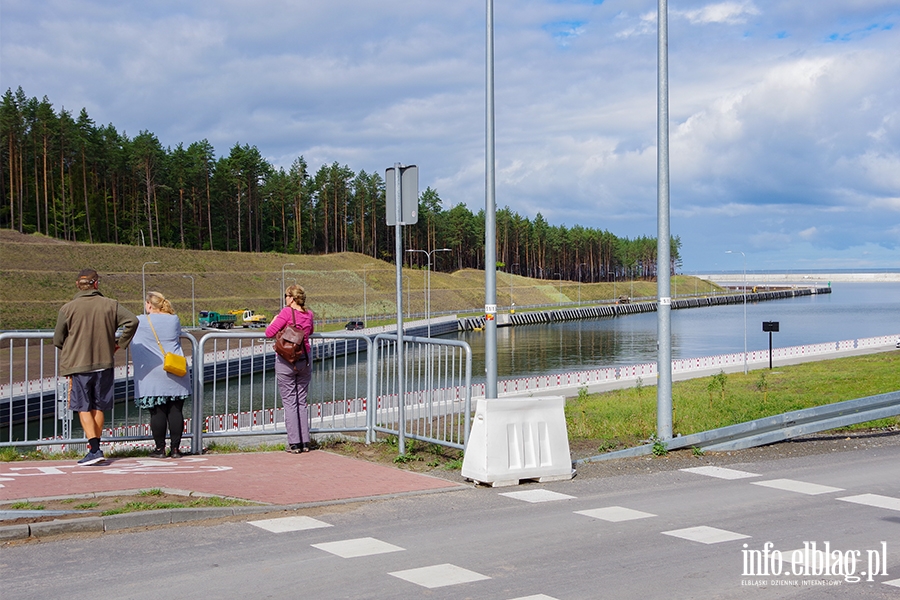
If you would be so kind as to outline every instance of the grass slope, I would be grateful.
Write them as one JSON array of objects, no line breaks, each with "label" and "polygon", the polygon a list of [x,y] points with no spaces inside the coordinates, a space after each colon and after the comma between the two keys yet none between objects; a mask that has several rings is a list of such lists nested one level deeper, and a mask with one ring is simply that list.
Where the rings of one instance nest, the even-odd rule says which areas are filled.
[{"label": "grass slope", "polygon": [[[900,389],[900,351],[812,362],[770,370],[763,369],[747,373],[720,374],[674,383],[672,391],[673,405],[673,433],[686,435],[792,411],[891,392]],[[569,435],[572,440],[590,440],[597,443],[598,452],[638,445],[649,439],[656,431],[657,387],[636,385],[632,388],[591,395],[584,393],[567,403],[566,412]],[[893,417],[857,427],[896,427],[900,422],[900,418]]]},{"label": "grass slope", "polygon": [[[359,254],[299,255],[200,251],[118,245],[63,242],[39,235],[26,235],[0,229],[0,329],[53,328],[59,307],[74,296],[74,277],[81,268],[92,267],[101,274],[101,291],[137,313],[141,311],[142,270],[144,266],[147,290],[157,290],[169,297],[185,325],[190,325],[192,275],[196,309],[222,311],[251,308],[270,317],[280,308],[282,266],[288,284],[298,283],[306,289],[309,305],[320,319],[348,319],[377,315],[391,315],[396,313],[395,268],[392,264]],[[500,272],[497,281],[497,301],[501,310],[510,303],[510,290],[517,306],[553,305],[581,300],[585,303],[613,300],[617,295],[655,296],[656,282],[582,284],[532,279]],[[451,273],[431,273],[431,313],[470,311],[484,305],[484,271],[467,269]],[[424,314],[426,270],[403,269],[405,313]],[[709,283],[678,275],[673,282],[675,289],[703,292],[717,288]]]}]

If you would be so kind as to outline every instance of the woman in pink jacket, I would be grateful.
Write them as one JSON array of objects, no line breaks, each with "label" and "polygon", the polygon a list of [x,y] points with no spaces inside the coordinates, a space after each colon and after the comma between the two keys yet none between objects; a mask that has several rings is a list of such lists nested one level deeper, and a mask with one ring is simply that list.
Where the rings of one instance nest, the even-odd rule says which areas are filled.
[{"label": "woman in pink jacket", "polygon": [[292,285],[285,290],[285,306],[268,326],[265,332],[266,337],[272,338],[289,324],[293,324],[305,330],[307,335],[305,356],[293,364],[277,354],[275,360],[276,380],[283,403],[288,444],[286,450],[292,453],[308,452],[310,448],[309,422],[307,404],[307,395],[311,377],[311,350],[309,338],[314,331],[314,316],[313,311],[305,307],[306,293],[300,285]]}]

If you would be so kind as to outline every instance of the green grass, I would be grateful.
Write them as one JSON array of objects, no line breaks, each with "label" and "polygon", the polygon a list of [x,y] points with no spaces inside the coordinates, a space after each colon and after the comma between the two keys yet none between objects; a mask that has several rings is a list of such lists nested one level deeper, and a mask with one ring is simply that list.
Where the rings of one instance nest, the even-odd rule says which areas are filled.
[{"label": "green grass", "polygon": [[26,501],[19,501],[11,504],[10,507],[13,510],[44,510],[45,506],[40,504],[36,504]]},{"label": "green grass", "polygon": [[222,442],[213,440],[208,445],[203,452],[209,454],[228,454],[244,452],[261,452],[282,451],[286,450],[286,443],[263,443],[255,445],[240,445],[234,442]]},{"label": "green grass", "polygon": [[[240,500],[217,497],[203,497],[182,502],[176,501],[167,501],[155,502],[139,500],[130,501],[119,507],[103,511],[102,516],[108,516],[133,512],[153,510],[188,508],[228,507],[233,506],[247,506],[254,505],[254,503]],[[151,493],[158,490],[149,490],[150,495],[157,495]]]},{"label": "green grass", "polygon": [[[341,323],[318,327],[322,330],[343,328],[343,321],[368,315],[370,324],[376,324],[379,314],[386,324],[396,312],[395,268],[392,264],[357,253],[302,255],[183,250],[106,244],[66,243],[2,230],[3,256],[0,285],[5,292],[0,300],[0,329],[53,328],[59,307],[74,296],[74,275],[88,264],[101,274],[101,291],[136,313],[141,311],[142,268],[147,261],[160,261],[146,267],[146,287],[162,292],[170,299],[185,325],[191,324],[192,280],[183,275],[194,276],[193,298],[197,309],[222,311],[251,308],[271,318],[281,308],[281,269],[286,262],[296,263],[284,273],[306,288],[308,303],[319,319],[342,319]],[[584,305],[613,301],[617,296],[655,297],[657,283],[650,281],[603,283],[551,282],[498,272],[497,286],[501,311],[509,302],[511,284],[513,300],[522,312],[524,306],[576,302],[580,297]],[[485,273],[471,268],[451,273],[431,272],[431,313],[476,311],[478,315],[484,303]],[[424,314],[426,269],[403,268],[404,288],[408,287],[409,306],[404,307],[413,313]],[[717,285],[688,276],[673,276],[673,289],[693,294],[721,290]]]},{"label": "green grass", "polygon": [[[807,363],[763,372],[723,374],[673,383],[673,433],[686,435],[796,410],[900,390],[900,353],[888,352],[876,354]],[[640,386],[591,396],[584,391],[566,404],[566,416],[570,440],[597,440],[601,452],[623,447],[629,447],[652,441],[656,431],[656,387]],[[900,426],[900,418],[893,417],[852,427],[858,429]]]}]

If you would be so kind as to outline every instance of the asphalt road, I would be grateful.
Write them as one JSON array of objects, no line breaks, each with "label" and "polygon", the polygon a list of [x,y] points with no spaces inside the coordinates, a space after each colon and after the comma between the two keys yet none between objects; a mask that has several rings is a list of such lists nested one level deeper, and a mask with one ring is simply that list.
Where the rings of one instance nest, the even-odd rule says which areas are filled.
[{"label": "asphalt road", "polygon": [[[700,471],[673,470],[582,478],[570,481],[492,489],[481,487],[443,493],[304,510],[253,524],[259,517],[219,523],[194,524],[112,534],[84,534],[55,539],[10,544],[0,549],[0,576],[3,599],[242,598],[416,598],[541,599],[654,598],[900,598],[900,444],[832,453],[744,462],[738,454],[730,464],[705,465]],[[832,575],[821,575],[821,553],[794,550],[830,551]]]}]

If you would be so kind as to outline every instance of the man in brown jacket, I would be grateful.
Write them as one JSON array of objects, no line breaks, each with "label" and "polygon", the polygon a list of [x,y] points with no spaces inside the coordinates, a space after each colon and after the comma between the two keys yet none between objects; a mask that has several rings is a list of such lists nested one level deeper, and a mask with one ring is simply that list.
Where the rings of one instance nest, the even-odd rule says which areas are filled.
[{"label": "man in brown jacket", "polygon": [[[104,422],[104,411],[112,408],[114,401],[114,353],[121,347],[127,347],[139,326],[137,317],[114,300],[104,297],[99,291],[99,276],[94,269],[83,269],[75,280],[78,291],[73,300],[67,303],[60,309],[53,339],[54,346],[60,349],[59,374],[69,378],[69,409],[77,412],[89,445],[88,454],[77,462],[82,465],[91,465],[104,461],[104,455],[99,446]],[[116,332],[119,327],[123,327],[123,332],[117,344]]]}]

